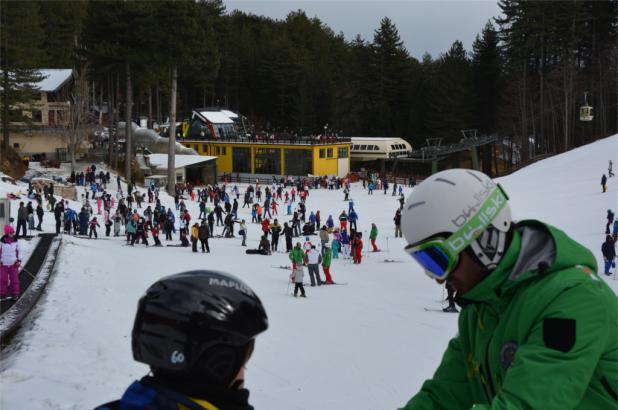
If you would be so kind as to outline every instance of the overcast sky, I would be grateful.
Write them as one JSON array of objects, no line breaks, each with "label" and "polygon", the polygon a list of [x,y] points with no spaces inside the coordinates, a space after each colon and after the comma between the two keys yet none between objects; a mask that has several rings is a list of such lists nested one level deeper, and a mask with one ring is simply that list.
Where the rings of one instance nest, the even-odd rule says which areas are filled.
[{"label": "overcast sky", "polygon": [[407,49],[412,56],[420,59],[424,52],[428,52],[435,58],[447,50],[455,40],[461,40],[467,50],[471,51],[472,43],[487,21],[499,14],[498,0],[436,0],[432,1],[408,0],[224,0],[228,12],[236,9],[246,12],[283,20],[289,12],[300,9],[304,10],[309,18],[317,17],[336,33],[343,32],[348,41],[359,34],[366,40],[372,41],[374,32],[379,26],[380,20],[386,16],[394,22]]}]

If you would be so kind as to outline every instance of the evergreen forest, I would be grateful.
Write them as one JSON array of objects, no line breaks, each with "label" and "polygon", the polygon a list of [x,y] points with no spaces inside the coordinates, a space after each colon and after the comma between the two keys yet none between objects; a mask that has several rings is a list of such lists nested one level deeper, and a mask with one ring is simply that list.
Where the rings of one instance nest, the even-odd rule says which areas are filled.
[{"label": "evergreen forest", "polygon": [[[539,155],[558,153],[618,131],[618,96],[617,1],[541,1],[499,0],[500,14],[480,28],[470,51],[457,39],[439,55],[424,55],[420,61],[408,53],[393,22],[385,15],[371,38],[346,39],[342,33],[336,33],[317,18],[310,18],[301,10],[291,11],[283,21],[226,9],[222,0],[130,1],[2,1],[0,11],[4,110],[32,92],[18,85],[37,78],[36,68],[73,68],[87,73],[95,101],[113,105],[120,119],[146,116],[161,123],[169,117],[183,120],[197,107],[221,106],[244,114],[257,129],[303,135],[321,133],[324,127],[345,136],[403,137],[416,147],[424,145],[426,138],[439,137],[450,143],[459,141],[463,129],[478,129],[481,135],[496,135],[520,147],[521,162]],[[585,98],[594,109],[594,121],[582,123],[578,115]],[[175,108],[170,95],[177,95]]]}]

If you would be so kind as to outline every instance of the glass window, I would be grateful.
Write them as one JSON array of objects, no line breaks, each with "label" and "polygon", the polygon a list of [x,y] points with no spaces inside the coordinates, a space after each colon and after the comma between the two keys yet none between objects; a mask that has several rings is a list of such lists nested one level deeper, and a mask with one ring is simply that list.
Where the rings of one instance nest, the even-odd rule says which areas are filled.
[{"label": "glass window", "polygon": [[249,173],[251,172],[251,149],[242,147],[232,147],[232,172]]},{"label": "glass window", "polygon": [[342,147],[338,148],[338,158],[347,158],[348,156],[348,150],[346,147],[340,148]]},{"label": "glass window", "polygon": [[221,147],[221,155],[226,155],[226,147]]},{"label": "glass window", "polygon": [[327,148],[327,157],[329,158],[333,158],[333,149],[331,148]]},{"label": "glass window", "polygon": [[373,145],[373,149],[374,151],[378,151],[379,149],[379,147],[377,145]]},{"label": "glass window", "polygon": [[359,146],[358,145],[354,145],[350,148],[355,151],[358,150]]},{"label": "glass window", "polygon": [[367,145],[361,145],[360,148],[360,150],[366,150],[367,149]]},{"label": "glass window", "polygon": [[391,145],[391,149],[394,150],[396,149],[396,146],[395,145]]},{"label": "glass window", "polygon": [[208,145],[206,144],[202,144],[202,149],[203,153],[207,154],[208,152]]},{"label": "glass window", "polygon": [[312,150],[296,149],[284,149],[285,163],[284,173],[287,175],[296,176],[305,176],[312,173]]},{"label": "glass window", "polygon": [[278,149],[268,148],[255,148],[255,168],[254,172],[257,174],[271,174],[280,175],[281,170],[280,165],[280,154],[281,150],[277,148]]},{"label": "glass window", "polygon": [[324,149],[320,149],[319,152],[319,158],[325,158],[325,154],[326,150]]}]

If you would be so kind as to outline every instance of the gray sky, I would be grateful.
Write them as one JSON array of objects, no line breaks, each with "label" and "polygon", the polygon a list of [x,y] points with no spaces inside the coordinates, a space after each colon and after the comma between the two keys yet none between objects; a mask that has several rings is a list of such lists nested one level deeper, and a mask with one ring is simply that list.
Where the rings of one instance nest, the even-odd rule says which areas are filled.
[{"label": "gray sky", "polygon": [[223,0],[227,10],[231,11],[235,9],[246,12],[278,19],[284,19],[288,12],[303,9],[309,18],[317,17],[336,33],[343,32],[346,39],[351,40],[359,33],[365,40],[372,41],[375,28],[379,27],[380,20],[386,16],[394,22],[407,49],[412,56],[420,59],[426,50],[435,58],[441,53],[447,51],[455,40],[461,40],[467,51],[471,51],[472,42],[488,20],[498,15],[500,11],[496,0],[427,0],[423,1],[411,0]]}]

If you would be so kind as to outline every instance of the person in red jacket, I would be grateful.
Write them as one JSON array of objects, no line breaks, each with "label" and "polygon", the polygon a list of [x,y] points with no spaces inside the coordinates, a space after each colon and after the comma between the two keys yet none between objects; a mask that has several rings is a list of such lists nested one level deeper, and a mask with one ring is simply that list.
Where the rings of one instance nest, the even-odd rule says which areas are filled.
[{"label": "person in red jacket", "polygon": [[268,237],[268,235],[270,227],[270,222],[268,218],[264,218],[261,222],[261,226],[263,233],[264,236]]},{"label": "person in red jacket", "polygon": [[361,237],[361,233],[357,233],[352,245],[353,247],[353,260],[355,264],[359,264],[361,263],[362,255],[362,251],[363,245]]}]

